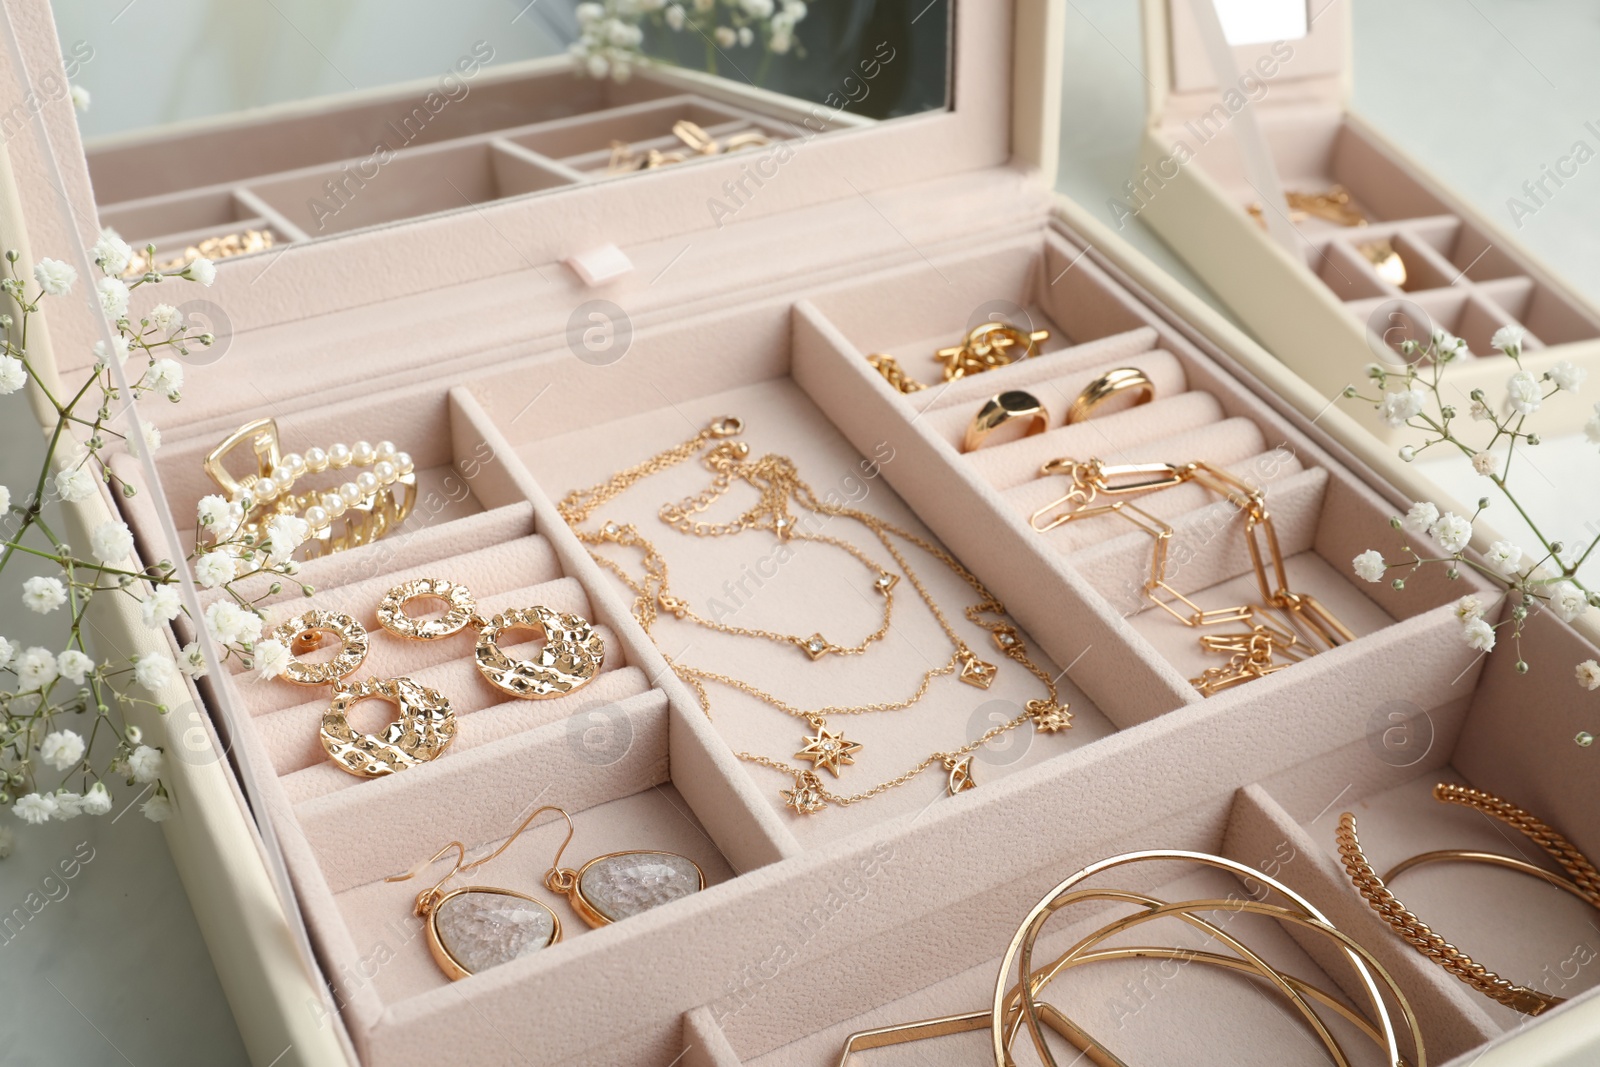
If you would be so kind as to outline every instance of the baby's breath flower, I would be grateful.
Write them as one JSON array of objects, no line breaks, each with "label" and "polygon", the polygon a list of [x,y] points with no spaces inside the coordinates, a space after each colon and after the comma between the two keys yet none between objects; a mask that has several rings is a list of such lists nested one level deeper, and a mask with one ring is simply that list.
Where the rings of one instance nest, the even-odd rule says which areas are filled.
[{"label": "baby's breath flower", "polygon": [[79,466],[57,472],[55,480],[55,488],[59,496],[68,503],[77,503],[88,499],[94,495],[96,482],[95,478],[86,468]]},{"label": "baby's breath flower", "polygon": [[1600,687],[1600,663],[1591,658],[1576,665],[1575,672],[1577,683],[1586,690],[1593,691]]},{"label": "baby's breath flower", "polygon": [[1513,414],[1527,416],[1537,411],[1542,403],[1542,393],[1538,382],[1530,372],[1518,371],[1508,379],[1506,409]]},{"label": "baby's breath flower", "polygon": [[44,738],[39,747],[40,756],[49,765],[57,771],[65,771],[80,764],[86,749],[85,742],[79,734],[70,730],[53,731]]},{"label": "baby's breath flower", "polygon": [[51,795],[33,792],[17,798],[12,807],[15,815],[30,825],[40,825],[50,820],[57,810],[57,802]]},{"label": "baby's breath flower", "polygon": [[1493,476],[1499,468],[1499,458],[1490,451],[1484,450],[1476,453],[1472,456],[1471,463],[1475,471],[1481,476]]},{"label": "baby's breath flower", "polygon": [[1454,612],[1458,620],[1465,623],[1473,619],[1482,618],[1484,611],[1484,606],[1478,596],[1469,594],[1458,599],[1454,607]]},{"label": "baby's breath flower", "polygon": [[290,662],[290,651],[281,641],[270,638],[256,645],[252,651],[254,665],[259,677],[263,680],[270,680],[281,676]]},{"label": "baby's breath flower", "polygon": [[178,662],[179,669],[187,676],[192,679],[197,679],[204,676],[207,671],[206,663],[198,642],[191,642],[181,650]]},{"label": "baby's breath flower", "polygon": [[14,665],[15,672],[18,678],[19,692],[39,691],[45,689],[59,677],[59,670],[56,657],[46,648],[35,646],[29,648],[18,656]]},{"label": "baby's breath flower", "polygon": [[1520,354],[1525,335],[1525,331],[1521,327],[1509,324],[1499,328],[1493,335],[1490,342],[1492,348],[1496,349],[1513,358]]},{"label": "baby's breath flower", "polygon": [[1469,415],[1475,421],[1487,421],[1491,419],[1492,414],[1488,406],[1481,400],[1472,400],[1469,409]]},{"label": "baby's breath flower", "polygon": [[105,815],[112,809],[113,801],[104,783],[97,780],[83,796],[80,802],[79,807],[82,813],[90,815]]},{"label": "baby's breath flower", "polygon": [[1587,598],[1581,589],[1571,581],[1562,580],[1549,589],[1549,605],[1552,611],[1564,621],[1571,622],[1583,614],[1588,608]]},{"label": "baby's breath flower", "polygon": [[1353,569],[1357,576],[1369,582],[1376,583],[1382,579],[1386,571],[1386,566],[1383,555],[1375,550],[1367,550],[1355,557],[1353,561]]},{"label": "baby's breath flower", "polygon": [[174,665],[171,658],[161,653],[149,653],[139,656],[135,663],[135,681],[153,695],[170,683],[174,672]]},{"label": "baby's breath flower", "polygon": [[9,355],[0,356],[0,395],[8,395],[14,393],[25,385],[27,381],[26,369],[21,360]]},{"label": "baby's breath flower", "polygon": [[25,606],[38,614],[47,614],[55,610],[65,603],[67,599],[65,585],[58,579],[53,577],[35,576],[24,581],[22,599]]},{"label": "baby's breath flower", "polygon": [[1414,502],[1401,521],[1402,528],[1413,535],[1424,536],[1439,519],[1440,513],[1436,505],[1430,502]]},{"label": "baby's breath flower", "polygon": [[34,277],[45,294],[53,296],[66,296],[77,278],[77,271],[68,264],[54,259],[44,258],[37,263],[33,270]]},{"label": "baby's breath flower", "polygon": [[169,798],[164,795],[158,794],[152,796],[141,805],[141,813],[150,821],[154,823],[160,823],[168,820],[172,814],[172,807]]},{"label": "baby's breath flower", "polygon": [[81,686],[84,682],[87,674],[94,669],[94,661],[82,651],[71,649],[61,652],[57,659],[57,668],[60,676],[65,678],[73,684]]},{"label": "baby's breath flower", "polygon": [[1421,413],[1424,408],[1426,398],[1422,390],[1414,388],[1386,393],[1379,407],[1380,415],[1387,424],[1393,427],[1403,426],[1410,419]]},{"label": "baby's breath flower", "polygon": [[225,550],[216,550],[205,554],[195,560],[194,571],[196,582],[204,588],[216,588],[235,578],[237,558]]},{"label": "baby's breath flower", "polygon": [[160,778],[164,768],[164,756],[158,749],[139,744],[128,756],[127,761],[129,775],[138,784],[149,784]]},{"label": "baby's breath flower", "polygon": [[182,607],[180,596],[176,589],[166,585],[154,588],[142,603],[142,615],[145,625],[151,628],[158,628],[170,622],[180,614]]},{"label": "baby's breath flower", "polygon": [[207,287],[212,285],[216,276],[216,268],[212,261],[205,257],[196,257],[184,270],[181,276]]},{"label": "baby's breath flower", "polygon": [[1491,566],[1502,574],[1509,576],[1515,575],[1524,554],[1520,547],[1507,541],[1501,540],[1493,543],[1486,557]]},{"label": "baby's breath flower", "polygon": [[96,557],[106,564],[118,564],[127,559],[132,553],[134,545],[132,534],[126,523],[118,520],[107,520],[95,529],[91,535],[91,550]]},{"label": "baby's breath flower", "polygon": [[101,306],[105,313],[114,320],[126,317],[130,293],[128,287],[118,278],[108,276],[100,278],[96,285]]},{"label": "baby's breath flower", "polygon": [[1496,639],[1494,628],[1481,618],[1474,618],[1466,621],[1462,628],[1462,637],[1470,647],[1483,652],[1489,652],[1495,647]]},{"label": "baby's breath flower", "polygon": [[1546,377],[1559,388],[1567,392],[1577,393],[1580,389],[1587,376],[1587,371],[1566,360],[1562,360],[1554,364],[1546,373]]},{"label": "baby's breath flower", "polygon": [[1454,554],[1463,550],[1470,541],[1472,532],[1470,521],[1447,511],[1430,527],[1430,535],[1449,553]]},{"label": "baby's breath flower", "polygon": [[177,308],[165,303],[160,303],[151,308],[148,314],[149,321],[162,333],[169,334],[181,327],[183,323],[183,315]]},{"label": "baby's breath flower", "polygon": [[119,277],[127,271],[134,253],[130,245],[122,239],[114,229],[103,229],[95,245],[88,250],[88,257],[99,266],[106,275]]}]

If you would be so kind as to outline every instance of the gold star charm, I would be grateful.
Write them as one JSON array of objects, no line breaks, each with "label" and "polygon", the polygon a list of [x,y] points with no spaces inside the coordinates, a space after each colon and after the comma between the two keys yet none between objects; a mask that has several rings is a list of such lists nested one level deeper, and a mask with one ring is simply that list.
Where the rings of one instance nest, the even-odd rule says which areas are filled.
[{"label": "gold star charm", "polygon": [[806,746],[799,752],[795,753],[796,758],[807,759],[813,763],[813,770],[828,770],[837,778],[840,773],[840,766],[854,764],[854,754],[860,751],[862,745],[846,740],[842,733],[828,730],[825,725],[818,723],[816,736],[806,736]]},{"label": "gold star charm", "polygon": [[794,780],[794,788],[790,790],[779,790],[786,806],[794,810],[797,814],[808,815],[818,812],[827,804],[822,794],[822,784],[815,774],[808,771],[796,776]]},{"label": "gold star charm", "polygon": [[981,689],[988,689],[995,680],[997,673],[996,666],[981,660],[969,653],[965,656],[959,675],[960,680],[968,684]]},{"label": "gold star charm", "polygon": [[949,796],[954,796],[962,792],[976,788],[977,784],[972,773],[972,755],[960,758],[944,757],[942,763],[948,771],[947,789]]},{"label": "gold star charm", "polygon": [[1028,702],[1026,708],[1036,728],[1042,732],[1053,733],[1070,728],[1072,724],[1072,716],[1067,706],[1044,700],[1035,699]]}]

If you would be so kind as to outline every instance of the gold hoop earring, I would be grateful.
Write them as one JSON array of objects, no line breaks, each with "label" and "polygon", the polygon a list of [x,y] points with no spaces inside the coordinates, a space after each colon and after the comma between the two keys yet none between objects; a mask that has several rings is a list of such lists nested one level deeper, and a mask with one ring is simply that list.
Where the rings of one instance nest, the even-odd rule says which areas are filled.
[{"label": "gold hoop earring", "polygon": [[[274,630],[272,636],[290,650],[291,658],[283,673],[287,682],[308,687],[331,685],[334,696],[320,723],[319,740],[330,759],[340,768],[356,776],[370,778],[385,776],[437,758],[454,740],[457,725],[448,700],[442,693],[403,677],[392,679],[371,678],[355,684],[343,680],[361,666],[368,651],[368,632],[353,618],[341,613],[312,609],[297,615]],[[378,735],[357,732],[349,725],[348,712],[353,705],[366,699],[380,699],[395,705],[399,716]],[[306,663],[295,659],[321,646],[324,635],[337,637],[342,647],[333,660],[325,663]]]},{"label": "gold hoop earring", "polygon": [[[465,846],[453,840],[420,866],[423,870],[454,848],[458,854],[454,867],[440,881],[417,896],[413,912],[424,921],[430,953],[449,979],[456,980],[534,953],[560,941],[563,936],[560,921],[552,909],[531,896],[501,887],[470,885],[442,893],[442,886],[457,874],[477,867],[499,852],[471,864],[465,864]],[[419,870],[386,878],[387,883],[411,879]]]},{"label": "gold hoop earring", "polygon": [[[391,588],[377,607],[377,618],[382,628],[404,639],[425,641],[446,638],[470,628],[477,634],[474,662],[487,681],[505,693],[523,699],[546,699],[566,695],[584,686],[599,673],[604,663],[605,645],[589,621],[576,614],[557,612],[542,606],[507,610],[487,619],[477,613],[475,598],[465,586],[438,578],[420,578]],[[531,629],[544,639],[545,644],[535,659],[511,659],[498,644],[502,633],[516,629]],[[404,611],[407,604],[420,599],[442,600],[448,607],[446,613],[437,620],[418,620]]]},{"label": "gold hoop earring", "polygon": [[1600,871],[1567,838],[1531,814],[1492,793],[1452,783],[1438,783],[1433,792],[1436,800],[1470,807],[1517,830],[1545,851],[1571,878],[1565,878],[1516,858],[1469,850],[1439,850],[1410,857],[1380,877],[1365,856],[1357,835],[1355,814],[1343,812],[1336,837],[1341,858],[1352,884],[1371,907],[1408,945],[1485,996],[1526,1015],[1536,1016],[1564,1002],[1564,998],[1512,982],[1478,963],[1435,932],[1397,899],[1386,884],[1406,870],[1432,862],[1478,862],[1508,868],[1540,879],[1567,892],[1600,911]]}]

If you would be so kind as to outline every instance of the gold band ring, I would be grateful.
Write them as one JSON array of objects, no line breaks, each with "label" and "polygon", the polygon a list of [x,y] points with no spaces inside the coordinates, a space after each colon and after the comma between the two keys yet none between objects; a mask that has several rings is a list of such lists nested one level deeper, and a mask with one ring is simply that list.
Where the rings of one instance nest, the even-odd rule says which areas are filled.
[{"label": "gold band ring", "polygon": [[1003,426],[1027,419],[1027,428],[1023,436],[1030,436],[1044,431],[1048,425],[1048,417],[1042,403],[1029,392],[1014,390],[1001,393],[987,400],[967,428],[963,444],[963,451],[970,452],[980,448],[992,434]]},{"label": "gold band ring", "polygon": [[1069,425],[1089,419],[1096,408],[1112,397],[1133,390],[1138,390],[1139,394],[1131,407],[1146,403],[1154,399],[1155,391],[1153,384],[1143,371],[1129,366],[1112,370],[1090,382],[1075,399],[1066,413],[1065,424]]}]

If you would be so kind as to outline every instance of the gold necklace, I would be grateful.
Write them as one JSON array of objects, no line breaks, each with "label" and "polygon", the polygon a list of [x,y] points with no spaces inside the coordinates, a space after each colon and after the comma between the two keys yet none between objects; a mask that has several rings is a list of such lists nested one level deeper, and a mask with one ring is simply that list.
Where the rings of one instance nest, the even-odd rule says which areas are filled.
[{"label": "gold necklace", "polygon": [[[858,654],[887,632],[897,576],[879,567],[855,546],[837,538],[801,532],[790,504],[817,515],[851,519],[869,528],[895,560],[956,649],[949,661],[925,672],[915,692],[904,700],[803,710],[741,679],[679,663],[662,651],[673,671],[695,691],[705,714],[712,717],[707,682],[734,688],[792,717],[804,719],[814,731],[794,758],[811,761],[810,770],[741,750],[737,757],[792,776],[795,788],[780,791],[788,807],[801,814],[813,814],[829,803],[845,806],[871,798],[908,781],[935,764],[944,766],[951,795],[974,787],[970,755],[992,739],[1031,720],[1038,731],[1054,732],[1071,727],[1071,712],[1060,701],[1055,679],[1031,660],[1018,631],[1005,618],[1005,608],[973,574],[944,549],[910,531],[861,510],[824,501],[798,476],[793,460],[771,454],[750,462],[748,445],[726,440],[743,432],[741,419],[719,418],[691,438],[586,490],[572,490],[557,509],[599,564],[612,572],[635,594],[633,614],[651,638],[660,610],[719,632],[800,645],[814,660],[825,654]],[[714,478],[702,493],[660,509],[661,521],[683,533],[703,537],[733,536],[752,530],[769,530],[783,541],[806,540],[838,546],[879,573],[874,585],[886,598],[884,624],[861,645],[842,648],[814,635],[809,638],[725,625],[702,617],[671,592],[666,560],[654,544],[631,524],[605,522],[596,529],[584,529],[594,510],[640,481],[708,450],[705,461]],[[969,584],[981,599],[965,611],[968,621],[988,631],[1000,651],[1036,676],[1046,688],[1047,697],[1028,701],[1023,712],[956,750],[933,753],[906,772],[860,793],[843,795],[826,790],[817,772],[826,769],[838,778],[842,766],[851,764],[862,746],[827,728],[826,717],[906,709],[922,699],[937,677],[954,673],[965,683],[988,689],[998,669],[980,659],[955,630],[894,541],[895,536],[924,550]],[[698,519],[738,480],[760,492],[760,501],[732,522],[716,523]],[[595,550],[607,542],[640,551],[643,576],[635,579],[621,564]]]}]

